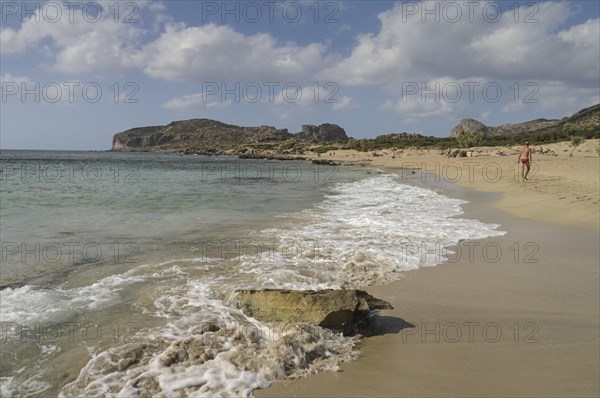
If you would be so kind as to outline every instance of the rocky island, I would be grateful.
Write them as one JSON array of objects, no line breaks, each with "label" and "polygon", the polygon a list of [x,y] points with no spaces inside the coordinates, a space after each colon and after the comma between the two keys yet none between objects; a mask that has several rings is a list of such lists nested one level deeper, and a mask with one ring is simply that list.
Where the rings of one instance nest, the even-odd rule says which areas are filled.
[{"label": "rocky island", "polygon": [[207,119],[190,119],[192,120],[176,121],[164,126],[154,126],[133,128],[114,135],[112,145],[112,151],[153,151],[216,154],[234,154],[245,153],[255,148],[263,150],[273,147],[277,147],[284,142],[291,141],[292,145],[296,142],[344,142],[349,140],[344,129],[335,124],[309,125],[302,126],[302,131],[296,134],[289,133],[287,129],[278,129],[271,126],[245,127],[228,124],[219,121]]}]

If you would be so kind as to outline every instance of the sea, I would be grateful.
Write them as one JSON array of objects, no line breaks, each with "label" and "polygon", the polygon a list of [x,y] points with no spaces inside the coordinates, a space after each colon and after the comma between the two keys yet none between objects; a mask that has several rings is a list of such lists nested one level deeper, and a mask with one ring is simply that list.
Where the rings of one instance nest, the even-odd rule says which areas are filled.
[{"label": "sea", "polygon": [[338,370],[342,363],[360,358],[358,339],[312,325],[263,323],[248,316],[234,306],[236,289],[267,288],[314,290],[333,288],[359,288],[396,281],[412,270],[445,262],[448,248],[463,240],[502,235],[501,226],[463,217],[464,200],[448,197],[441,191],[414,183],[409,176],[360,166],[317,165],[301,160],[281,161],[178,154],[77,151],[33,151],[1,150],[0,155],[0,394],[4,397],[252,396],[254,390],[268,387],[273,381]]}]

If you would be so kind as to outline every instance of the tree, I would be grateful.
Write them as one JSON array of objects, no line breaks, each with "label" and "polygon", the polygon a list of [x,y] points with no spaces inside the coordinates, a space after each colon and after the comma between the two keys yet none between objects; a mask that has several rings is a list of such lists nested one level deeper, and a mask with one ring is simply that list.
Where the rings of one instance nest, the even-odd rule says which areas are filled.
[{"label": "tree", "polygon": [[571,139],[571,146],[573,146],[573,149],[571,153],[570,152],[570,157],[572,157],[575,150],[575,149],[585,141],[585,138],[581,136],[572,136]]},{"label": "tree", "polygon": [[483,143],[485,136],[485,132],[467,132],[462,129],[456,134],[456,139],[458,143],[461,148],[468,148],[481,145]]}]

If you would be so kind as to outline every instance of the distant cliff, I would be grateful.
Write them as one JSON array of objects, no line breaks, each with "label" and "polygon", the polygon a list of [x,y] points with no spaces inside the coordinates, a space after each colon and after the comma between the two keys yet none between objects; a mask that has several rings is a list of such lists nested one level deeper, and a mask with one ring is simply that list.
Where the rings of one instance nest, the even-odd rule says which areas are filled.
[{"label": "distant cliff", "polygon": [[456,137],[459,131],[463,131],[466,133],[475,133],[482,132],[487,136],[492,136],[512,134],[535,131],[541,129],[558,125],[562,121],[556,120],[538,119],[522,123],[514,124],[505,124],[495,127],[486,126],[485,124],[473,119],[462,119],[458,125],[451,130],[450,137]]},{"label": "distant cliff", "polygon": [[112,151],[161,151],[172,152],[177,151],[207,153],[214,153],[237,152],[245,146],[279,143],[289,140],[296,141],[313,141],[320,142],[347,141],[348,139],[344,129],[334,124],[323,124],[319,126],[309,125],[304,125],[302,131],[294,135],[289,133],[287,129],[277,129],[271,126],[247,127],[232,125],[209,119],[190,119],[192,120],[176,121],[164,126],[154,126],[134,128],[114,135],[112,145]]},{"label": "distant cliff", "polygon": [[183,121],[176,121],[164,126],[155,126],[134,128],[114,135],[112,146],[112,150],[119,151],[177,151],[220,152],[242,145],[286,140],[294,136],[285,129],[277,129],[271,126],[249,127],[243,127],[232,125],[209,119],[192,119]]},{"label": "distant cliff", "polygon": [[312,125],[303,125],[301,132],[295,134],[296,138],[303,140],[322,142],[340,141],[345,143],[349,139],[344,129],[337,125],[325,123],[318,126]]}]

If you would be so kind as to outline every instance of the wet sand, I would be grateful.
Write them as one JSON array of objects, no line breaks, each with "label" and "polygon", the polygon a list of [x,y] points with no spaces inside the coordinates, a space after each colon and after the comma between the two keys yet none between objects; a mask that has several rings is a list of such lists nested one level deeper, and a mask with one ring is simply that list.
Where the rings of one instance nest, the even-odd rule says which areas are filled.
[{"label": "wet sand", "polygon": [[[559,195],[574,195],[573,191],[558,192],[566,187],[525,187],[520,182],[507,181],[486,187],[482,184],[433,185],[433,189],[444,189],[448,195],[469,200],[464,216],[499,224],[507,234],[501,237],[461,243],[461,251],[444,264],[405,273],[404,279],[389,285],[367,288],[370,293],[393,304],[395,310],[382,312],[375,325],[374,335],[363,341],[359,359],[342,365],[340,372],[325,372],[304,379],[276,382],[268,389],[254,392],[259,397],[440,397],[463,396],[505,397],[509,396],[596,397],[600,395],[600,278],[598,262],[600,258],[598,212],[586,213],[598,199],[597,182],[580,188],[591,193],[591,200],[575,201],[570,210],[560,203]],[[564,156],[547,160],[555,165],[537,178],[546,178],[553,173],[565,173]],[[583,177],[593,179],[600,162],[597,157],[590,162],[584,157],[580,164],[592,164]],[[509,201],[503,188],[514,191],[521,200]],[[562,183],[573,181],[563,176]],[[551,204],[543,211],[544,201]],[[586,220],[579,223],[572,216]]]}]

